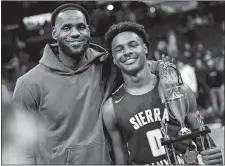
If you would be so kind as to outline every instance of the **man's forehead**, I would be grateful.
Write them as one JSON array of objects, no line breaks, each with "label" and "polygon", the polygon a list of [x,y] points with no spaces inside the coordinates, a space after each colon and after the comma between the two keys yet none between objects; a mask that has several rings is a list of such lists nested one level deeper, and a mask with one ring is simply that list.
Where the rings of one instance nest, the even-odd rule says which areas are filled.
[{"label": "man's forehead", "polygon": [[68,10],[62,11],[57,15],[56,20],[56,25],[58,21],[59,22],[62,22],[68,20],[81,20],[86,23],[87,23],[86,20],[85,16],[81,11],[77,10],[73,10],[75,9],[71,10]]}]

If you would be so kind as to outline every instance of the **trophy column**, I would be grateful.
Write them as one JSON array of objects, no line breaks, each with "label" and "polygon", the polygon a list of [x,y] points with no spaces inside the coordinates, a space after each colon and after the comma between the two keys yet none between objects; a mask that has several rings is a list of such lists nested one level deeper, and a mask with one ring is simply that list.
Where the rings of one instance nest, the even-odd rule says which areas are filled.
[{"label": "trophy column", "polygon": [[[174,162],[174,164],[178,165],[178,162],[176,157],[175,150],[173,146],[173,144],[166,144],[168,145],[164,145],[166,152],[168,160],[168,162],[171,166]],[[161,124],[161,130],[163,135],[163,139],[161,139],[161,143],[163,141],[170,141],[170,138],[167,132],[167,128],[168,124],[164,121],[162,119]]]},{"label": "trophy column", "polygon": [[[212,147],[211,143],[210,142],[209,135],[207,134],[203,136],[201,134],[199,137],[201,142],[202,150],[211,149]],[[206,130],[206,126],[204,124],[204,120],[203,116],[200,111],[196,111],[195,116],[200,125],[200,126],[199,130],[202,131]],[[206,139],[206,144],[204,140]]]}]

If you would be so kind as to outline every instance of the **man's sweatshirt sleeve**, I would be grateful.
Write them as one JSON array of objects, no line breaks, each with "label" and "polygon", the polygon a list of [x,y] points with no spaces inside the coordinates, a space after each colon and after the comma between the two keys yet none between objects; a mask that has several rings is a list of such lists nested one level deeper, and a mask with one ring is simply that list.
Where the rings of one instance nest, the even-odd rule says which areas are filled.
[{"label": "man's sweatshirt sleeve", "polygon": [[26,85],[21,77],[17,81],[15,89],[13,95],[13,101],[19,104],[24,109],[30,111],[37,111],[38,109],[37,96],[38,98],[38,92],[34,91],[34,87],[32,90],[31,86]]}]

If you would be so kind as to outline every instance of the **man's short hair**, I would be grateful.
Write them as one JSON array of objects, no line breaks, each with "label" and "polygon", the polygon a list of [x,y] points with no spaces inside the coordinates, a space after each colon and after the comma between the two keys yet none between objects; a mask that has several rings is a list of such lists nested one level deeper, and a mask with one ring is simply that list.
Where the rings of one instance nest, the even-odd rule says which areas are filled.
[{"label": "man's short hair", "polygon": [[89,16],[86,10],[82,7],[76,4],[70,3],[66,3],[68,4],[64,4],[56,8],[53,12],[51,18],[51,25],[52,27],[55,26],[55,22],[56,18],[60,12],[68,10],[76,10],[81,11],[84,15],[86,19],[88,26],[90,22],[90,20]]},{"label": "man's short hair", "polygon": [[111,47],[112,39],[113,41],[114,37],[120,33],[125,32],[132,32],[136,33],[139,36],[139,38],[140,36],[146,45],[148,49],[150,45],[149,38],[149,37],[144,28],[144,26],[133,21],[126,21],[116,24],[112,25],[109,29],[105,35],[104,40],[105,38],[105,43],[104,43],[106,48],[110,54],[112,54]]}]

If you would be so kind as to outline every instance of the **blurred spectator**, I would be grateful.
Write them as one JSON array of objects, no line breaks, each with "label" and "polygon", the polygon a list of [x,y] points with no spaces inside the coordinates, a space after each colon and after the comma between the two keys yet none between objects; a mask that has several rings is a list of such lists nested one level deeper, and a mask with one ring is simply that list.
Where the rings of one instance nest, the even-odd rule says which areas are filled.
[{"label": "blurred spectator", "polygon": [[43,123],[36,123],[37,118],[31,112],[29,113],[22,110],[16,103],[12,103],[12,94],[9,90],[5,84],[5,82],[3,82],[2,87],[2,107],[1,111],[2,117],[4,117],[1,122],[2,126],[2,164],[22,164],[25,159],[22,154],[24,152],[23,150],[31,147],[36,149],[36,145],[37,141],[41,141],[41,136],[44,136],[44,130]]},{"label": "blurred spectator", "polygon": [[179,26],[180,31],[184,36],[185,40],[189,42],[192,46],[194,43],[197,39],[197,34],[196,29],[194,24],[194,20],[193,16],[189,15],[187,17],[181,16],[180,23],[180,28]]},{"label": "blurred spectator", "polygon": [[[219,57],[217,58],[217,62],[216,65],[217,63],[216,67],[220,72],[224,72],[224,56]],[[224,79],[223,80],[224,82]]]},{"label": "blurred spectator", "polygon": [[9,91],[13,91],[14,87],[15,87],[16,81],[20,72],[20,64],[19,59],[16,53],[14,51],[12,58],[7,62],[3,64],[3,80],[8,83],[6,83],[7,87],[11,90]]},{"label": "blurred spectator", "polygon": [[212,57],[212,52],[210,50],[206,50],[205,54],[203,58],[205,62],[206,62],[214,57]]},{"label": "blurred spectator", "polygon": [[17,78],[18,77],[19,77],[26,73],[27,72],[32,68],[35,66],[34,62],[30,61],[30,55],[25,51],[26,47],[26,42],[25,42],[21,40],[17,37],[15,39],[16,53],[19,60],[19,69]]},{"label": "blurred spectator", "polygon": [[210,98],[212,103],[213,109],[217,115],[218,117],[223,118],[224,112],[224,85],[223,81],[222,74],[216,67],[216,65],[214,59],[211,59],[207,61],[207,62],[209,69],[210,69],[206,75],[206,83],[208,86],[210,90]]},{"label": "blurred spectator", "polygon": [[201,42],[197,44],[196,58],[203,58],[205,54],[205,50],[204,46]]},{"label": "blurred spectator", "polygon": [[25,42],[21,40],[16,36],[15,39],[14,48],[16,49],[10,48],[14,50],[12,57],[9,61],[3,64],[4,75],[3,78],[6,81],[8,81],[8,88],[13,91],[17,78],[21,76],[27,72],[36,65],[28,59],[30,59],[30,56],[25,52],[26,44]]},{"label": "blurred spectator", "polygon": [[194,56],[192,50],[190,43],[186,42],[184,44],[184,49],[183,56],[186,58],[190,60],[193,59]]},{"label": "blurred spectator", "polygon": [[201,60],[203,59],[197,58],[195,62],[196,69],[201,72],[206,69],[206,67],[203,61]]},{"label": "blurred spectator", "polygon": [[183,58],[182,61],[180,57],[177,62],[177,65],[180,71],[183,82],[189,86],[195,94],[196,96],[197,94],[197,82],[195,70],[188,62],[188,59],[187,58]]},{"label": "blurred spectator", "polygon": [[3,79],[1,87],[2,94],[1,92],[2,99],[1,102],[2,100],[2,104],[8,105],[9,104],[12,102],[12,93],[8,88],[6,85],[7,81],[6,83]]},{"label": "blurred spectator", "polygon": [[[32,68],[35,66],[34,62],[30,61],[30,57],[29,54],[27,54],[25,50],[26,48],[26,44],[24,41],[20,40],[18,36],[15,36],[13,45],[10,47],[4,47],[3,50],[4,55],[3,66],[2,71],[3,69],[3,76],[2,78],[6,84],[5,84],[10,91],[13,91],[16,83],[16,80],[21,76],[27,72]],[[5,51],[5,49],[10,50],[10,54],[9,51]],[[5,56],[8,56],[8,58],[5,58]]]},{"label": "blurred spectator", "polygon": [[156,50],[154,51],[154,55],[153,59],[155,60],[159,60],[162,59],[162,55],[165,54],[163,55],[167,55],[167,44],[165,40],[160,40],[157,44]]},{"label": "blurred spectator", "polygon": [[20,64],[20,68],[18,76],[19,77],[26,73],[35,66],[35,63],[31,61],[30,62],[30,58],[29,54],[27,54],[22,48],[21,51],[20,49],[18,53]]},{"label": "blurred spectator", "polygon": [[197,98],[198,107],[201,109],[206,109],[210,108],[210,101],[209,92],[208,94],[209,90],[209,89],[206,83],[205,82],[205,77],[207,72],[205,64],[204,64],[202,59],[198,58],[197,60],[196,58],[195,65],[195,70],[197,81],[198,89],[197,87],[198,91]]},{"label": "blurred spectator", "polygon": [[[19,151],[21,148],[18,143],[17,145],[15,139],[19,137],[18,136],[16,133],[16,128],[13,133],[13,131],[11,126],[10,124],[15,120],[11,117],[15,117],[14,116],[12,109],[8,109],[4,108],[4,110],[9,112],[11,115],[8,114],[7,117],[4,113],[4,122],[1,123],[3,124],[2,131],[2,164],[22,164],[21,161],[24,160],[20,157],[20,153],[24,153],[21,151],[19,153]],[[15,126],[13,125],[13,127],[17,127]],[[19,140],[18,142],[20,142]]]},{"label": "blurred spectator", "polygon": [[190,43],[186,42],[184,44],[184,50],[187,51],[191,51],[191,47]]},{"label": "blurred spectator", "polygon": [[178,54],[178,51],[177,40],[175,32],[172,30],[171,29],[168,33],[168,49],[167,47],[168,51],[168,52],[172,57],[177,58]]}]

